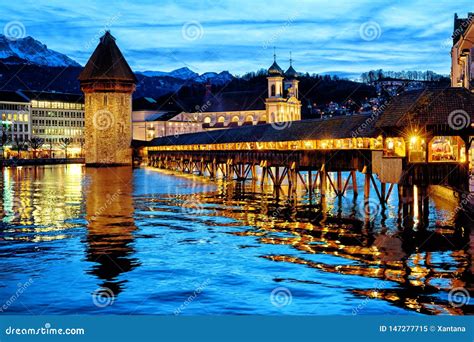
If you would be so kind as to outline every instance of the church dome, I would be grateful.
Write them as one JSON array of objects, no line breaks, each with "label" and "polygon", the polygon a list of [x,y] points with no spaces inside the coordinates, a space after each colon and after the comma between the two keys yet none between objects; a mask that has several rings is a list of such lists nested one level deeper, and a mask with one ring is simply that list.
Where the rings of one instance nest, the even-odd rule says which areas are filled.
[{"label": "church dome", "polygon": [[290,66],[286,72],[285,71],[285,75],[286,77],[291,79],[292,78],[297,78],[298,76],[298,74],[292,66],[290,64]]},{"label": "church dome", "polygon": [[277,63],[276,60],[275,60],[273,64],[272,64],[268,70],[268,74],[271,75],[283,75],[283,71]]}]

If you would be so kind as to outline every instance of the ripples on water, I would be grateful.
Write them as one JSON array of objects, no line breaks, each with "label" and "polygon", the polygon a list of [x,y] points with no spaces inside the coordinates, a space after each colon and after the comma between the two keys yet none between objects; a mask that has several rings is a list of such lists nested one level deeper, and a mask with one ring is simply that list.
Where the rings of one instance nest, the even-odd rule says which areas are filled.
[{"label": "ripples on water", "polygon": [[201,178],[147,169],[112,168],[108,169],[87,169],[79,165],[4,169],[1,182],[3,222],[0,227],[0,302],[8,304],[5,313],[40,314],[107,313],[122,314],[345,314],[471,314],[472,301],[458,307],[449,303],[451,288],[464,288],[472,295],[472,253],[470,233],[472,222],[469,218],[451,218],[454,205],[430,198],[430,222],[409,224],[398,218],[398,196],[393,191],[387,210],[373,218],[365,217],[360,209],[362,197],[354,201],[351,191],[339,201],[330,194],[322,205],[318,196],[311,199],[302,192],[297,202],[287,200],[283,193],[278,198],[252,184],[214,183]]}]

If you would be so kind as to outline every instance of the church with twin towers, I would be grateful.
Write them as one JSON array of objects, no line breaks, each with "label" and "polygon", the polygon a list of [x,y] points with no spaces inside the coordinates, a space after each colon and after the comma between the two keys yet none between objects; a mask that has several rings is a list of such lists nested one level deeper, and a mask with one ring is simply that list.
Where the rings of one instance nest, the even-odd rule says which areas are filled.
[{"label": "church with twin towers", "polygon": [[[114,38],[108,30],[100,39],[99,43],[80,75],[79,79],[85,100],[85,161],[88,166],[132,165],[132,140],[151,140],[148,135],[141,139],[135,135],[135,122],[132,122],[132,96],[136,87],[137,79],[117,45]],[[273,63],[267,70],[267,93],[264,101],[252,101],[242,104],[242,95],[238,95],[240,103],[222,98],[220,93],[203,103],[195,105],[199,110],[192,112],[183,111],[157,124],[157,132],[150,137],[155,138],[164,136],[251,125],[272,124],[277,128],[285,122],[301,120],[301,103],[299,99],[298,74],[293,67],[291,56],[288,69],[285,71],[278,65],[275,53]]]}]

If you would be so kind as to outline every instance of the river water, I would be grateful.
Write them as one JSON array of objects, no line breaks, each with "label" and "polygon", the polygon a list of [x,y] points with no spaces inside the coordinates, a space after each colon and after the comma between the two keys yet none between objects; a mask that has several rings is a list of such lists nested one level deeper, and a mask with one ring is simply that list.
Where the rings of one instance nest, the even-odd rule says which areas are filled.
[{"label": "river water", "polygon": [[154,169],[108,168],[86,168],[80,165],[4,168],[1,180],[2,200],[0,230],[0,314],[127,314],[202,315],[250,314],[265,315],[469,314],[473,311],[472,264],[473,238],[470,232],[473,220],[463,215],[452,215],[456,205],[439,198],[429,198],[429,221],[407,223],[399,215],[397,190],[393,190],[386,211],[374,205],[370,213],[360,209],[363,195],[354,199],[350,188],[341,200],[329,193],[322,205],[317,195],[311,199],[302,191],[297,201],[288,201],[282,193],[279,198],[251,183],[213,182],[197,176],[184,176]]}]

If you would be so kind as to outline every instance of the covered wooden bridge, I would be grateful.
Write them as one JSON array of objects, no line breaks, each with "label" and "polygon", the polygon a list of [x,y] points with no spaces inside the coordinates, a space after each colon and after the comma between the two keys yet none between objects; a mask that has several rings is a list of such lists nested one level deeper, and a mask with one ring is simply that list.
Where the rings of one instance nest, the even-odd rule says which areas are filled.
[{"label": "covered wooden bridge", "polygon": [[[352,115],[319,120],[309,120],[259,125],[158,138],[148,142],[133,142],[139,149],[141,157],[151,166],[217,178],[234,179],[240,181],[252,180],[263,185],[268,182],[276,189],[288,184],[290,194],[296,191],[299,182],[310,193],[317,189],[323,197],[329,187],[339,196],[343,196],[350,183],[356,196],[358,191],[356,172],[365,174],[364,193],[368,197],[372,185],[382,205],[387,201],[394,184],[399,184],[399,192],[407,188],[405,196],[413,197],[409,189],[415,185],[425,188],[431,185],[443,185],[460,192],[469,193],[469,172],[474,116],[474,95],[462,88],[448,88],[408,92],[394,98],[385,110],[371,115]],[[342,172],[349,172],[345,180]],[[380,181],[376,182],[375,174]]]}]

